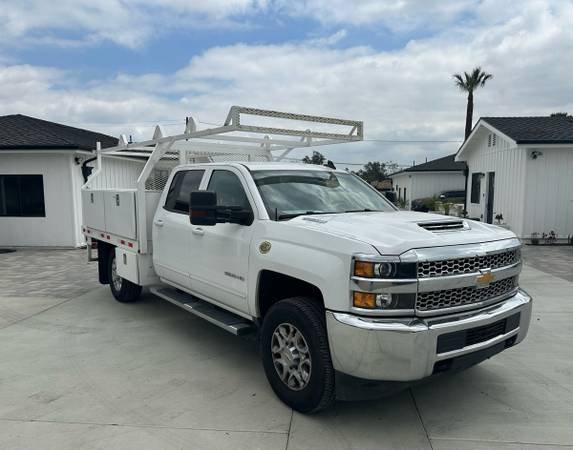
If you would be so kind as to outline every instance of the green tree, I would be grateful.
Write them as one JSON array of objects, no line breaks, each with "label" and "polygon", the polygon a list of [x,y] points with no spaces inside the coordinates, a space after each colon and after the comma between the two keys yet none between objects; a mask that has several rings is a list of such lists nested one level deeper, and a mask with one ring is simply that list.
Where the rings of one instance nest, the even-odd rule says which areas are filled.
[{"label": "green tree", "polygon": [[310,164],[320,165],[324,165],[326,158],[324,155],[319,152],[315,151],[314,150],[311,157],[307,156],[306,156],[302,159],[303,163]]},{"label": "green tree", "polygon": [[454,74],[453,77],[455,84],[459,89],[468,94],[467,99],[466,121],[465,126],[465,139],[467,139],[472,129],[474,103],[473,96],[476,89],[484,86],[487,81],[493,78],[493,75],[485,72],[479,67],[475,67],[471,73],[465,72],[463,74]]},{"label": "green tree", "polygon": [[564,118],[573,117],[573,116],[572,116],[566,112],[555,112],[550,114],[550,117],[562,117]]},{"label": "green tree", "polygon": [[363,168],[357,171],[356,174],[366,181],[370,183],[377,181],[381,181],[387,178],[388,174],[394,171],[398,166],[394,163],[390,162],[386,162],[372,161],[365,164]]}]

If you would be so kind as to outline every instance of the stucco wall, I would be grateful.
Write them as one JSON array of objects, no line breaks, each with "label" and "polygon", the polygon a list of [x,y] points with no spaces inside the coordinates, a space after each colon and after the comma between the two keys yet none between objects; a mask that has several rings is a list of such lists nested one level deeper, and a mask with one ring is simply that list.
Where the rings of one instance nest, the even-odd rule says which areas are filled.
[{"label": "stucco wall", "polygon": [[73,155],[67,154],[33,154],[14,153],[10,154],[0,154],[0,174],[43,174],[45,209],[46,217],[0,217],[0,246],[53,246],[74,247],[81,243],[81,233],[78,224],[78,219],[82,214],[77,209],[77,201],[74,197],[79,194],[79,187],[81,183],[80,169],[73,161]]}]

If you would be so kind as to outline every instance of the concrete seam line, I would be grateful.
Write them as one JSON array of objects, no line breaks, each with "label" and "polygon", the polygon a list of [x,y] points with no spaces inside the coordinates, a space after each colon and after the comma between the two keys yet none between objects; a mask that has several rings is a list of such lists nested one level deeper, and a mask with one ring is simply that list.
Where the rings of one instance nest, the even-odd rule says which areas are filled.
[{"label": "concrete seam line", "polygon": [[421,425],[425,434],[427,440],[431,450],[433,450],[433,445],[428,433],[427,429],[424,423],[418,406],[413,393],[412,388],[407,389],[409,392],[414,406]]},{"label": "concrete seam line", "polygon": [[39,423],[73,425],[84,425],[88,426],[92,425],[106,427],[146,428],[199,431],[229,432],[236,433],[253,433],[276,434],[286,435],[288,431],[256,430],[246,430],[226,429],[199,427],[187,427],[149,424],[140,424],[104,423],[96,422],[74,421],[59,420],[37,419],[15,418],[0,418],[0,422]]},{"label": "concrete seam line", "polygon": [[2,327],[0,327],[0,330],[3,330],[13,325],[15,325],[27,320],[35,317],[41,314],[57,307],[61,305],[69,302],[79,297],[73,297],[75,298],[70,298],[62,301],[46,308],[31,315],[10,323]]},{"label": "concrete seam line", "polygon": [[454,441],[473,442],[494,443],[507,444],[530,445],[550,446],[555,447],[562,447],[571,448],[571,444],[552,443],[542,442],[517,441],[505,440],[476,439],[476,438],[450,437],[435,437],[430,440],[437,441]]},{"label": "concrete seam line", "polygon": [[290,441],[291,431],[294,413],[294,410],[291,409],[291,414],[290,418],[288,431],[287,434],[287,438],[285,446],[285,450],[288,450],[289,443]]}]

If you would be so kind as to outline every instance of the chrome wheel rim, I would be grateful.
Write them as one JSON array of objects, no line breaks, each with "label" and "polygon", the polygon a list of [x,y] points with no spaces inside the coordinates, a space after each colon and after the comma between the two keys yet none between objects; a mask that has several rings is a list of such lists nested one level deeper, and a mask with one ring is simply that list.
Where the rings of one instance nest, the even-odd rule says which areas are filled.
[{"label": "chrome wheel rim", "polygon": [[112,281],[115,291],[119,292],[121,290],[122,286],[122,278],[118,275],[117,270],[116,260],[115,257],[112,261],[111,269]]},{"label": "chrome wheel rim", "polygon": [[271,349],[274,367],[276,371],[283,383],[293,390],[298,391],[303,389],[307,386],[310,379],[312,366],[310,352],[307,342],[301,332],[294,325],[287,323],[282,323],[276,327],[273,333],[271,343]]}]

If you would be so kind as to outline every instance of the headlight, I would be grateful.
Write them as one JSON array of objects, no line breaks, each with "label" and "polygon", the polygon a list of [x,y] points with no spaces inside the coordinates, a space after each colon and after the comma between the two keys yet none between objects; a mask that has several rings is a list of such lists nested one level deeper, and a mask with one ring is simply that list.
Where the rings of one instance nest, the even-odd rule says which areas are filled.
[{"label": "headlight", "polygon": [[389,261],[382,261],[378,262],[355,260],[354,265],[354,276],[366,278],[393,279],[409,279],[416,278],[416,263],[411,262]]},{"label": "headlight", "polygon": [[417,289],[417,263],[412,261],[403,261],[397,256],[385,256],[356,254],[353,259],[352,280],[352,307],[358,309],[362,312],[366,310],[374,311],[385,311],[389,314],[407,314],[414,310],[415,306]]},{"label": "headlight", "polygon": [[356,291],[353,294],[353,306],[357,308],[367,309],[390,310],[410,310],[414,308],[416,295],[412,293],[372,293]]}]

